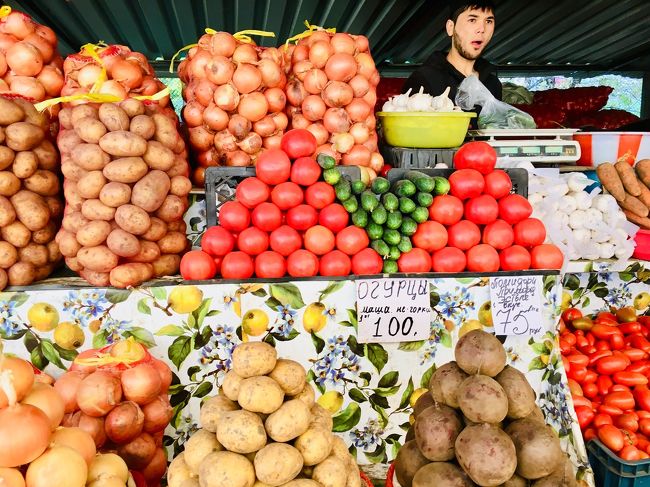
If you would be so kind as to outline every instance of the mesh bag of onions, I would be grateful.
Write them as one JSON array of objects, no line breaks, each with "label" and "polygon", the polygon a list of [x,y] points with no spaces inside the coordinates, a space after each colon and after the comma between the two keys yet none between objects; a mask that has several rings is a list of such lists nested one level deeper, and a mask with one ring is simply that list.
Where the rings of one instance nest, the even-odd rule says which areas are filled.
[{"label": "mesh bag of onions", "polygon": [[260,48],[246,35],[209,31],[199,39],[199,43],[189,50],[187,56],[178,66],[179,77],[184,82],[183,97],[186,103],[183,112],[183,117],[188,127],[190,144],[198,164],[193,176],[194,183],[200,186],[204,184],[204,168],[212,166],[253,166],[257,156],[262,149],[279,148],[281,137],[287,126],[287,117],[284,112],[286,100],[284,91],[286,76],[283,67],[287,62],[278,48]]},{"label": "mesh bag of onions", "polygon": [[316,153],[326,152],[345,165],[365,166],[377,172],[383,167],[383,159],[378,150],[374,108],[376,101],[376,90],[380,77],[369,51],[368,39],[364,36],[344,33],[332,33],[307,24],[310,29],[297,37],[301,37],[297,44],[287,47],[291,58],[291,70],[285,90],[287,99],[287,110],[290,128],[301,128],[309,130],[316,138],[319,145]]},{"label": "mesh bag of onions", "polygon": [[35,102],[59,96],[64,82],[62,70],[63,60],[57,49],[57,38],[53,30],[46,26],[37,23],[30,16],[18,11],[11,11],[10,7],[5,6],[0,9],[0,78],[0,92],[12,92]]},{"label": "mesh bag of onions", "polygon": [[48,116],[37,111],[32,103],[16,95],[2,95],[0,99],[0,291],[7,285],[25,286],[48,276],[61,261],[61,255],[55,239],[63,213],[63,202],[60,194],[61,186],[58,176],[60,166],[58,152],[54,144],[49,140],[50,124]]}]

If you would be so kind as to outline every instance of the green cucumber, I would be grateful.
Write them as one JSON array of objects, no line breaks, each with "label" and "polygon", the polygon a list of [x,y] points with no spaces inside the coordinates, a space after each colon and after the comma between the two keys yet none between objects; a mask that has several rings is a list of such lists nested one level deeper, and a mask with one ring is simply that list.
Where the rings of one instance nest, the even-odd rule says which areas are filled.
[{"label": "green cucumber", "polygon": [[408,236],[402,235],[401,240],[397,247],[403,253],[409,252],[412,248],[412,244],[410,239]]},{"label": "green cucumber", "polygon": [[429,207],[433,204],[433,195],[429,193],[419,192],[418,192],[416,196],[416,199],[419,206],[428,208]]},{"label": "green cucumber", "polygon": [[429,213],[428,209],[420,206],[415,209],[410,215],[410,216],[414,221],[418,223],[422,223],[428,220],[429,218]]},{"label": "green cucumber", "polygon": [[401,197],[408,197],[412,196],[417,192],[417,188],[415,184],[408,180],[400,180],[395,183],[393,187],[393,191],[392,192]]},{"label": "green cucumber", "polygon": [[396,261],[394,260],[385,260],[383,264],[383,267],[382,272],[387,274],[391,274],[398,273],[398,265]]},{"label": "green cucumber", "polygon": [[400,243],[401,239],[401,237],[400,233],[396,230],[390,229],[386,229],[384,232],[383,236],[383,240],[388,244],[392,246],[396,246]]},{"label": "green cucumber", "polygon": [[401,225],[402,221],[402,214],[397,211],[392,212],[388,212],[387,219],[385,224],[387,228],[395,230],[399,229]]},{"label": "green cucumber", "polygon": [[402,235],[411,236],[416,233],[417,229],[417,224],[412,218],[408,217],[404,217],[402,223],[400,227],[400,231]]},{"label": "green cucumber", "polygon": [[334,168],[325,169],[323,172],[323,177],[324,181],[333,186],[340,182],[342,177],[341,173],[338,168],[334,167]]},{"label": "green cucumber", "polygon": [[352,214],[352,223],[356,226],[361,228],[365,228],[368,224],[369,220],[368,219],[368,213],[360,207],[359,209]]},{"label": "green cucumber", "polygon": [[370,190],[365,190],[361,195],[361,207],[366,211],[371,212],[380,204],[377,198]]},{"label": "green cucumber", "polygon": [[354,196],[350,196],[349,198],[345,200],[342,204],[348,213],[352,213],[356,212],[359,208],[358,199]]},{"label": "green cucumber", "polygon": [[390,184],[388,180],[382,177],[377,177],[372,183],[371,188],[373,193],[378,194],[383,194],[389,191],[390,187]]},{"label": "green cucumber", "polygon": [[367,185],[361,180],[354,180],[351,185],[352,193],[356,195],[360,195],[365,189],[366,191]]},{"label": "green cucumber", "polygon": [[379,204],[371,213],[371,219],[376,223],[380,225],[383,225],[387,220],[387,212],[383,205]]},{"label": "green cucumber", "polygon": [[411,170],[406,173],[405,177],[415,185],[419,191],[429,193],[433,191],[435,186],[435,182],[433,178],[419,171],[415,171]]},{"label": "green cucumber", "polygon": [[450,186],[449,182],[445,177],[437,176],[433,178],[435,182],[435,187],[434,191],[435,195],[444,195],[450,192]]},{"label": "green cucumber", "polygon": [[382,226],[374,222],[370,221],[366,227],[366,231],[370,240],[375,240],[383,238],[383,231],[384,231]]},{"label": "green cucumber", "polygon": [[389,211],[396,211],[399,207],[399,201],[398,197],[391,193],[382,194],[381,201],[385,208]]},{"label": "green cucumber", "polygon": [[390,249],[388,245],[383,240],[379,239],[376,239],[371,242],[371,248],[373,248],[379,255],[383,257],[387,257],[390,253]]},{"label": "green cucumber", "polygon": [[328,169],[332,168],[336,166],[336,159],[333,157],[325,153],[320,153],[317,157],[317,161],[320,166],[324,169]]},{"label": "green cucumber", "polygon": [[415,210],[416,206],[416,204],[410,199],[405,197],[401,197],[399,201],[399,211],[403,214],[408,214]]}]

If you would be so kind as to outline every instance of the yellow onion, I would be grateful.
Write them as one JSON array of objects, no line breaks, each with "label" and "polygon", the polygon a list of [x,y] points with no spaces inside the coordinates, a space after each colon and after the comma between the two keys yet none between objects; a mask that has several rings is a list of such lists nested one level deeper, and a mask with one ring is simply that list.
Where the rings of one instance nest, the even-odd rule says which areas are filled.
[{"label": "yellow onion", "polygon": [[118,404],[120,403],[122,396],[122,390],[119,379],[109,372],[98,370],[84,378],[79,387],[77,393],[77,402],[79,407],[82,412],[89,416],[98,417],[104,416]]},{"label": "yellow onion", "polygon": [[268,111],[272,113],[279,112],[285,109],[287,99],[285,94],[283,90],[279,88],[270,88],[265,90],[264,94],[267,100],[268,106]]},{"label": "yellow onion", "polygon": [[22,400],[32,388],[35,380],[33,367],[29,362],[15,357],[0,356],[0,408],[5,408],[11,403]]},{"label": "yellow onion", "polygon": [[138,404],[132,401],[125,401],[118,405],[113,410],[109,412],[105,419],[105,429],[107,437],[116,444],[120,444],[127,443],[136,438],[142,432],[144,423],[144,414]]},{"label": "yellow onion", "polygon": [[315,68],[323,68],[326,64],[329,58],[333,55],[334,51],[333,47],[330,43],[328,38],[328,40],[324,40],[315,42],[310,46],[309,55],[309,60]]},{"label": "yellow onion", "polygon": [[148,404],[143,406],[142,410],[144,414],[144,422],[143,427],[145,432],[152,434],[164,430],[169,423],[173,415],[173,409],[171,406],[167,395],[161,395]]},{"label": "yellow onion", "polygon": [[106,442],[106,435],[104,425],[105,422],[103,417],[92,417],[80,412],[79,418],[76,426],[88,433],[93,439],[97,448],[101,448]]},{"label": "yellow onion", "polygon": [[25,481],[23,476],[19,470],[14,468],[0,468],[0,486],[5,487],[25,487]]},{"label": "yellow onion", "polygon": [[97,80],[100,75],[102,71],[101,67],[95,64],[87,64],[78,71],[77,76],[77,80],[80,86],[86,88],[92,87]]},{"label": "yellow onion", "polygon": [[37,407],[27,404],[16,404],[0,410],[0,438],[4,438],[0,443],[0,467],[17,467],[31,462],[41,455],[48,446],[51,434],[50,420],[46,414]]},{"label": "yellow onion", "polygon": [[[202,114],[203,122],[211,129],[215,131],[219,131],[224,129],[227,127],[229,119],[228,113],[223,110],[217,106],[213,102],[203,110]],[[188,121],[188,125],[190,125]],[[156,366],[158,368],[157,363]]]},{"label": "yellow onion", "polygon": [[232,55],[233,63],[234,61],[236,64],[243,63],[255,64],[258,60],[257,52],[254,46],[250,44],[239,44],[235,49]]},{"label": "yellow onion", "polygon": [[26,475],[26,484],[30,487],[84,487],[86,483],[88,471],[88,467],[83,457],[76,451],[71,448],[64,446],[58,446],[49,449],[37,459],[29,465]]},{"label": "yellow onion", "polygon": [[239,93],[244,94],[250,93],[258,89],[262,82],[262,76],[260,70],[254,66],[246,63],[240,63],[234,73],[232,79],[233,84]]},{"label": "yellow onion", "polygon": [[318,121],[322,119],[327,109],[327,107],[321,96],[315,95],[308,95],[303,101],[301,108],[303,116],[310,122],[314,122]]},{"label": "yellow onion", "polygon": [[259,92],[254,92],[242,96],[238,108],[238,113],[252,122],[255,122],[262,119],[268,113],[268,103],[264,94]]},{"label": "yellow onion", "polygon": [[162,448],[157,448],[149,464],[144,468],[142,472],[146,480],[150,485],[159,483],[160,480],[164,475],[167,468],[167,458],[166,451]]},{"label": "yellow onion", "polygon": [[93,438],[85,431],[77,427],[60,427],[55,430],[51,438],[50,446],[65,446],[73,449],[76,451],[83,457],[87,464],[91,463],[96,453],[96,447]]},{"label": "yellow onion", "polygon": [[211,53],[216,56],[223,56],[227,58],[232,56],[237,46],[237,42],[235,38],[229,33],[225,32],[218,32],[212,36],[211,43]]},{"label": "yellow onion", "polygon": [[325,72],[329,80],[346,82],[352,79],[357,73],[357,61],[352,55],[343,53],[336,53],[329,58],[325,67]]},{"label": "yellow onion", "polygon": [[231,60],[223,56],[215,56],[210,59],[205,68],[207,79],[217,85],[221,85],[230,82],[235,71],[235,66]]},{"label": "yellow onion", "polygon": [[63,418],[64,414],[65,405],[63,400],[56,390],[52,386],[42,383],[36,382],[27,396],[23,399],[22,403],[32,405],[42,410],[50,419],[51,429],[54,429],[59,426]]},{"label": "yellow onion", "polygon": [[347,54],[354,55],[356,48],[355,41],[349,34],[345,33],[335,33],[332,37],[330,41],[334,52]]}]

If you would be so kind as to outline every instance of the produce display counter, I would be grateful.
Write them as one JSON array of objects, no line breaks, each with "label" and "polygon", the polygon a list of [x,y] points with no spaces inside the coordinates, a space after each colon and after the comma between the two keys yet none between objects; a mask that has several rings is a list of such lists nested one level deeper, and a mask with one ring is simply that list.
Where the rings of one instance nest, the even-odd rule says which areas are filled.
[{"label": "produce display counter", "polygon": [[[175,452],[197,427],[200,398],[215,394],[230,364],[233,348],[243,340],[263,340],[277,346],[278,354],[299,361],[309,372],[309,378],[322,395],[320,403],[334,412],[334,428],[352,448],[373,479],[384,479],[387,467],[403,443],[414,402],[427,386],[435,367],[453,359],[453,349],[458,338],[471,329],[484,328],[493,332],[489,278],[480,274],[464,274],[451,277],[434,274],[422,274],[429,282],[432,308],[430,336],[420,341],[397,343],[358,343],[355,279],[319,279],[241,283],[225,281],[182,282],[179,278],[162,279],[138,288],[124,290],[91,288],[79,278],[53,278],[27,288],[9,288],[0,295],[0,334],[5,340],[6,351],[30,358],[35,365],[57,376],[74,360],[77,348],[99,347],[130,337],[147,345],[154,356],[166,361],[176,375],[169,395],[175,411],[166,442]],[[588,485],[594,485],[557,346],[556,327],[563,295],[559,273],[543,273],[543,328],[538,336],[502,336],[510,364],[524,372],[537,394],[538,402],[550,424],[557,430],[580,475]],[[569,288],[588,283],[578,276],[565,276]],[[517,275],[537,275],[541,273],[527,272]]]}]

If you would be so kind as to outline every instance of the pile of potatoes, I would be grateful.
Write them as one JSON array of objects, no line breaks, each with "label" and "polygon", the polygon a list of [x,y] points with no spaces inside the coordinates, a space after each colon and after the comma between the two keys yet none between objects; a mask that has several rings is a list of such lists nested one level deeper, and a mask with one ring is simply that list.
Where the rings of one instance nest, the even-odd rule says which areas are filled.
[{"label": "pile of potatoes", "polygon": [[189,247],[183,215],[188,206],[188,194],[191,189],[185,144],[173,120],[158,110],[156,104],[147,104],[135,99],[127,99],[119,103],[83,104],[62,109],[59,115],[61,128],[57,140],[61,158],[66,206],[61,231],[55,236],[67,266],[93,285],[124,288],[137,285],[154,277],[177,274],[181,256]]},{"label": "pile of potatoes", "polygon": [[429,393],[420,397],[414,407],[415,421],[395,461],[395,474],[401,487],[467,487],[476,485],[490,487],[577,487],[572,465],[561,449],[559,440],[553,429],[545,423],[543,413],[535,403],[535,393],[522,373],[514,368],[506,365],[506,352],[496,336],[476,329],[463,336],[455,348],[455,360],[442,366],[435,371],[429,383]]},{"label": "pile of potatoes", "polygon": [[200,414],[202,427],[186,442],[184,451],[171,462],[167,475],[169,487],[273,487],[282,485],[288,487],[360,487],[361,479],[358,467],[342,439],[331,433],[333,423],[330,413],[315,402],[314,390],[306,381],[306,372],[300,364],[291,360],[278,359],[275,348],[262,342],[240,344],[235,350],[232,359],[233,368],[225,376],[220,394],[204,401]]},{"label": "pile of potatoes", "polygon": [[19,97],[0,97],[0,291],[8,284],[22,286],[47,277],[62,260],[55,238],[63,209],[60,193],[61,186],[57,174],[59,167],[59,157],[56,147],[48,138],[50,129],[48,116],[38,112],[31,103]]}]

